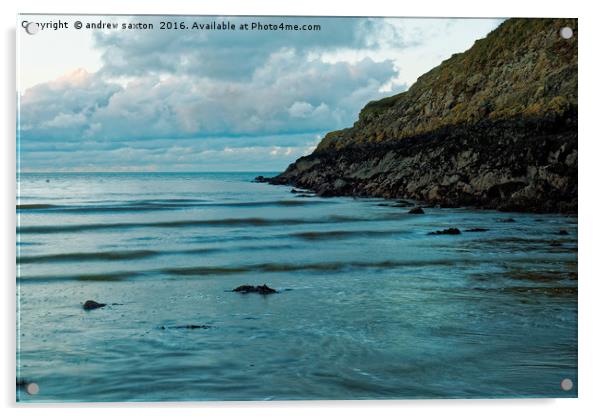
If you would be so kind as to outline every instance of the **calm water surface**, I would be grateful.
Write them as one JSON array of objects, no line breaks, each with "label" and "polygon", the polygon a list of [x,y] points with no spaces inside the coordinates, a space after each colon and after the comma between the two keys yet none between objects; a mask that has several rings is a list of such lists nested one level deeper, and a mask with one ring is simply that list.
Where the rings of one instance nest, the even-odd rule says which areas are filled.
[{"label": "calm water surface", "polygon": [[[40,392],[33,397],[18,389],[19,401],[106,401],[461,398],[478,397],[575,397],[577,393],[577,217],[428,208],[425,215],[407,215],[408,208],[393,207],[391,202],[374,199],[300,197],[288,187],[251,183],[257,173],[203,174],[156,174],[22,174],[20,180],[18,239],[18,379],[39,384]],[[267,296],[229,292],[239,285],[266,283],[281,293]],[[85,312],[81,304],[90,298],[109,306]],[[432,231],[453,227],[465,231],[460,235],[427,235]],[[572,379],[575,387],[566,393],[559,386],[564,378]],[[207,325],[199,329],[174,328],[189,325]],[[478,227],[489,231],[465,232]]]}]

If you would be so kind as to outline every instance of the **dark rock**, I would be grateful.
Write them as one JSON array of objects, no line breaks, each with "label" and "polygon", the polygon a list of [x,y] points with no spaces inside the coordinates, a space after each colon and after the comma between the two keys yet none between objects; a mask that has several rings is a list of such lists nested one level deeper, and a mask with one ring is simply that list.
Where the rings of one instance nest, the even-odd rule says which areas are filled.
[{"label": "dark rock", "polygon": [[254,286],[250,285],[242,285],[234,289],[233,288],[233,292],[238,292],[246,294],[247,293],[257,293],[265,295],[274,293],[278,293],[277,292],[276,290],[269,287],[265,284],[263,285]]},{"label": "dark rock", "polygon": [[461,231],[457,228],[448,228],[448,229],[431,232],[427,233],[430,235],[456,235],[461,234]]},{"label": "dark rock", "polygon": [[174,329],[208,329],[212,326],[203,324],[204,325],[180,325],[172,327]]},{"label": "dark rock", "polygon": [[255,291],[256,286],[248,285],[241,285],[232,290],[234,292],[246,292]]},{"label": "dark rock", "polygon": [[568,231],[563,229],[561,230],[560,230],[558,234],[561,235],[569,235]]},{"label": "dark rock", "polygon": [[512,223],[517,222],[512,218],[505,218],[501,219],[497,219],[499,220],[496,222],[505,223]]},{"label": "dark rock", "polygon": [[159,328],[163,330],[170,329],[209,329],[213,326],[204,324],[200,325],[193,324],[191,325],[186,325],[167,326],[162,326]]},{"label": "dark rock", "polygon": [[262,183],[266,183],[270,181],[270,178],[267,178],[261,175],[256,177],[255,176],[254,182]]},{"label": "dark rock", "polygon": [[[511,123],[487,127],[493,122],[484,122],[482,126],[474,127],[481,133],[476,133],[472,128],[456,126],[454,132],[444,128],[441,132],[404,140],[394,145],[365,145],[366,147],[352,147],[335,151],[325,151],[302,158],[280,175],[267,181],[272,184],[287,184],[314,190],[321,196],[357,196],[361,197],[408,198],[419,201],[422,207],[430,205],[451,206],[469,206],[507,211],[538,212],[576,212],[577,172],[576,164],[566,168],[566,174],[548,174],[549,179],[534,178],[535,184],[523,183],[522,188],[517,185],[511,189],[500,187],[490,190],[504,181],[508,172],[515,172],[518,176],[531,169],[545,172],[548,152],[555,152],[564,147],[567,153],[576,153],[576,131],[561,133],[547,132],[550,137],[545,150],[541,148],[539,139],[547,133],[529,135],[537,128],[525,126],[521,139],[507,137],[509,131],[515,130]],[[378,172],[369,178],[356,178],[351,186],[334,187],[336,176],[353,176],[356,170],[367,170],[376,165],[380,166]],[[441,185],[450,172],[464,170],[464,180],[450,185]],[[516,163],[525,152],[533,157],[521,164]],[[429,166],[428,176],[433,178],[425,183],[423,166]],[[472,155],[473,162],[462,161],[464,153]],[[488,137],[484,132],[499,131]],[[488,177],[483,173],[493,171]],[[306,163],[315,160],[321,163]]]},{"label": "dark rock", "polygon": [[88,300],[84,303],[83,308],[85,310],[91,310],[104,307],[106,304],[97,302],[92,300]]},{"label": "dark rock", "polygon": [[478,228],[473,228],[465,230],[465,232],[485,232],[490,230],[486,228],[480,228],[476,227]]},{"label": "dark rock", "polygon": [[425,213],[423,209],[420,207],[416,207],[411,209],[408,211],[408,214],[423,214]]},{"label": "dark rock", "polygon": [[334,190],[334,187],[329,184],[324,184],[318,188],[316,192],[316,195],[320,197],[332,197],[341,195]]}]

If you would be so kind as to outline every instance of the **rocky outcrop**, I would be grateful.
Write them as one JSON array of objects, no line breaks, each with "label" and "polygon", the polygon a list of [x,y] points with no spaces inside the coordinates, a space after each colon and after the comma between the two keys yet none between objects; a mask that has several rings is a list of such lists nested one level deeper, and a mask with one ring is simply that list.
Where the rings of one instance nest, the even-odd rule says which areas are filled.
[{"label": "rocky outcrop", "polygon": [[265,295],[270,294],[277,293],[276,289],[271,288],[265,284],[263,285],[254,286],[250,285],[244,285],[237,287],[233,290],[233,292],[237,292],[245,294],[250,293],[256,293]]},{"label": "rocky outcrop", "polygon": [[427,234],[432,235],[457,235],[461,234],[461,231],[457,228],[448,228],[448,229],[433,231],[435,232],[430,232]]},{"label": "rocky outcrop", "polygon": [[83,305],[83,309],[86,310],[91,310],[101,308],[106,306],[106,304],[97,302],[92,300],[87,300]]},{"label": "rocky outcrop", "polygon": [[423,209],[420,207],[416,207],[411,209],[407,212],[410,214],[423,214],[425,213]]},{"label": "rocky outcrop", "polygon": [[[510,19],[464,53],[455,55],[423,76],[406,92],[366,105],[353,127],[327,134],[314,152],[290,165],[286,171],[273,178],[257,178],[273,184],[285,184],[315,191],[319,196],[374,196],[388,198],[407,198],[447,207],[470,206],[512,211],[553,212],[577,212],[577,21],[573,19]],[[559,37],[559,30],[565,26],[572,27],[575,35],[570,40]]]}]

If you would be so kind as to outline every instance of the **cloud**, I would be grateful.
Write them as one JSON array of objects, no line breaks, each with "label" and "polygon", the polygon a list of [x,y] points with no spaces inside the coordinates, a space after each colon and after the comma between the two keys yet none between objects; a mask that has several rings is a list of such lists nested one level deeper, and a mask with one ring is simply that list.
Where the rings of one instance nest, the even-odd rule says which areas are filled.
[{"label": "cloud", "polygon": [[154,75],[138,77],[124,87],[104,79],[100,73],[89,74],[79,70],[52,83],[42,84],[27,90],[21,100],[22,134],[24,138],[74,140],[84,138],[100,140],[131,139],[166,137],[174,138],[225,135],[259,135],[291,133],[339,128],[352,122],[359,109],[368,101],[382,95],[377,89],[395,75],[392,63],[388,61],[378,63],[368,59],[355,63],[325,63],[319,60],[309,61],[292,49],[283,49],[273,53],[247,82],[218,80],[206,77],[178,76],[161,77]]},{"label": "cloud", "polygon": [[303,101],[295,101],[288,109],[289,114],[294,118],[307,118],[313,112],[314,108],[310,103]]},{"label": "cloud", "polygon": [[108,105],[111,97],[122,88],[115,84],[110,84],[105,82],[97,76],[89,74],[84,70],[78,69],[53,81],[37,85],[27,90],[20,99],[19,114],[21,135],[23,139],[36,139],[43,138],[47,140],[81,138],[88,130],[93,131],[92,118],[97,112]]},{"label": "cloud", "polygon": [[[310,152],[326,132],[352,125],[362,107],[368,102],[406,89],[413,78],[451,54],[464,49],[498,23],[467,20],[463,26],[446,20],[426,19],[395,19],[280,17],[184,18],[186,24],[228,21],[237,25],[251,22],[320,25],[320,31],[210,31],[204,30],[94,31],[94,45],[101,53],[102,68],[93,73],[78,69],[55,80],[36,85],[21,93],[19,117],[22,169],[55,169],[108,170],[119,169],[206,170],[283,168],[296,158]],[[152,23],[159,28],[160,17],[137,17],[130,20]]]},{"label": "cloud", "polygon": [[[196,76],[200,74],[213,79],[241,80],[250,78],[256,69],[261,68],[273,52],[282,49],[294,49],[302,56],[310,52],[316,53],[344,48],[367,48],[375,46],[375,33],[397,33],[391,22],[380,19],[324,17],[185,17],[177,19],[191,28],[192,24],[231,23],[237,30],[161,30],[132,32],[114,31],[95,31],[95,44],[102,49],[103,73],[113,76],[137,76],[152,73],[184,74]],[[240,25],[253,23],[270,24],[277,27],[281,25],[318,25],[320,30],[293,31],[289,30],[240,30]],[[134,19],[158,27],[165,18],[148,16]],[[401,48],[416,43],[416,39],[395,38]]]}]

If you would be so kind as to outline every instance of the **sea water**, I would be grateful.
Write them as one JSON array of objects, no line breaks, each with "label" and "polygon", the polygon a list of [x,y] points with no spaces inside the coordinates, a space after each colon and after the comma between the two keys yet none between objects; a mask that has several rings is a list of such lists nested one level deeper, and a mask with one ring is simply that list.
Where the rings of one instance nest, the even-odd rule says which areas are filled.
[{"label": "sea water", "polygon": [[[291,187],[252,183],[258,173],[159,173],[21,174],[19,180],[17,243],[17,377],[21,386],[34,382],[40,387],[36,396],[17,389],[18,401],[93,401],[371,399],[500,397],[577,397],[577,218],[569,216],[494,212],[485,210],[425,208],[425,215],[410,215],[407,208],[379,199],[325,198],[291,192]],[[244,284],[266,284],[279,292],[269,295],[235,293],[232,289]],[[88,311],[81,308],[86,299],[108,304],[104,308]],[[432,235],[428,233],[452,227],[462,230],[460,235]],[[574,382],[571,391],[560,389],[562,379]],[[477,227],[487,231],[468,232]]]}]

